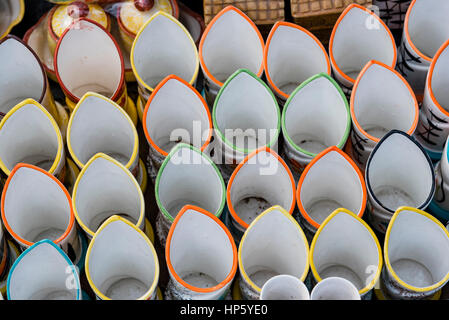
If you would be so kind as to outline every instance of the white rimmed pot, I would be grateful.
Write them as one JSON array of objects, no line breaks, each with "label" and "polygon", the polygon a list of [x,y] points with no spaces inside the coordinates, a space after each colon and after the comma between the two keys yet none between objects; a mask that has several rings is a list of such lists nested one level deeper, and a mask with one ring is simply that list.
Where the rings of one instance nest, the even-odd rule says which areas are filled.
[{"label": "white rimmed pot", "polygon": [[436,218],[421,210],[409,207],[400,207],[393,216],[387,230],[384,246],[385,265],[382,275],[381,289],[392,299],[424,299],[432,297],[449,281],[449,258],[447,254],[449,247],[449,233],[446,229]]},{"label": "white rimmed pot", "polygon": [[49,239],[61,248],[76,265],[82,260],[83,253],[82,241],[78,235],[72,204],[72,200],[68,192],[61,182],[48,172],[35,166],[23,163],[19,163],[12,171],[5,184],[2,194],[1,204],[2,220],[7,231],[22,249],[26,249],[43,239]]},{"label": "white rimmed pot", "polygon": [[226,192],[226,188],[222,177],[217,167],[208,156],[195,147],[180,143],[173,148],[164,161],[157,175],[155,186],[155,194],[156,200],[159,210],[156,222],[156,231],[159,239],[164,246],[171,226],[179,211],[186,205],[194,205],[214,214],[219,219],[225,206]]},{"label": "white rimmed pot", "polygon": [[279,275],[289,275],[304,281],[308,273],[309,267],[309,262],[308,258],[309,250],[309,246],[306,238],[301,228],[291,215],[291,214],[279,206],[274,206],[259,215],[251,224],[243,236],[239,246],[238,254],[240,275],[239,280],[239,285],[243,299],[254,300],[260,299],[260,295],[263,287],[266,282],[273,277]]},{"label": "white rimmed pot", "polygon": [[44,239],[36,243],[25,251],[18,257],[10,271],[7,284],[7,294],[8,300],[82,300],[82,293],[78,271],[76,267],[62,250],[58,246],[48,239]]},{"label": "white rimmed pot", "polygon": [[397,54],[397,48],[393,36],[388,28],[382,20],[372,11],[357,4],[350,4],[343,12],[340,16],[335,25],[332,32],[329,45],[329,53],[334,77],[341,87],[347,96],[350,96],[353,86],[358,75],[369,60],[377,60],[394,68],[396,64]]},{"label": "white rimmed pot", "polygon": [[445,22],[449,12],[449,3],[444,0],[413,0],[408,8],[405,18],[402,39],[399,49],[398,62],[397,68],[403,75],[410,84],[421,102],[424,93],[427,73],[430,65],[434,56],[443,43],[449,38],[449,27]]},{"label": "white rimmed pot", "polygon": [[24,0],[7,0],[2,2],[3,4],[0,10],[0,39],[8,35],[12,28],[20,22],[24,16],[25,8]]},{"label": "white rimmed pot", "polygon": [[100,152],[107,154],[121,163],[136,176],[140,173],[138,151],[139,145],[137,131],[131,119],[125,111],[120,106],[109,99],[97,93],[88,92],[81,99],[76,106],[72,113],[68,124],[67,133],[67,147],[74,161],[79,168],[83,168],[88,161],[96,154]]},{"label": "white rimmed pot", "polygon": [[271,149],[264,147],[254,151],[245,158],[238,166],[233,173],[227,186],[227,194],[226,192],[227,206],[225,220],[228,227],[231,231],[237,243],[252,222],[264,211],[276,205],[279,205],[292,215],[295,208],[295,183],[291,171],[281,157]]},{"label": "white rimmed pot", "polygon": [[399,73],[389,66],[374,60],[367,63],[358,76],[353,88],[350,103],[351,115],[353,126],[351,133],[351,137],[350,154],[362,171],[364,172],[369,155],[376,145],[385,134],[394,129],[403,131],[410,135],[414,133],[417,127],[419,116],[418,102],[413,91],[408,83]]},{"label": "white rimmed pot", "polygon": [[353,283],[343,278],[337,277],[329,277],[319,282],[313,289],[311,293],[311,300],[361,300],[361,298],[358,290],[353,284]]},{"label": "white rimmed pot", "polygon": [[330,214],[339,208],[347,208],[361,218],[364,214],[366,203],[366,188],[364,179],[362,174],[357,166],[348,155],[335,146],[326,149],[317,155],[307,166],[301,176],[297,187],[296,196],[297,204],[300,212],[299,221],[305,232],[310,242],[320,226]]},{"label": "white rimmed pot", "polygon": [[264,69],[263,62],[264,41],[257,27],[252,20],[240,10],[233,6],[228,6],[223,9],[211,20],[202,36],[199,46],[199,54],[201,67],[204,75],[204,83],[206,98],[209,105],[213,105],[218,92],[228,78],[237,70],[243,68],[248,69],[259,77],[261,77]]},{"label": "white rimmed pot", "polygon": [[145,230],[145,205],[142,191],[138,183],[132,174],[120,163],[114,159],[104,154],[100,153],[93,156],[87,163],[78,176],[74,186],[72,199],[75,217],[83,230],[87,235],[90,240],[103,222],[113,215],[119,215],[128,220],[142,230]]},{"label": "white rimmed pot", "polygon": [[131,65],[139,86],[139,94],[144,105],[156,86],[169,75],[174,74],[188,82],[191,86],[195,84],[199,69],[199,60],[197,48],[191,36],[184,26],[174,17],[162,11],[158,11],[147,20],[138,33],[133,43],[131,51]]},{"label": "white rimmed pot", "polygon": [[273,277],[266,282],[262,288],[260,295],[260,300],[310,300],[310,294],[307,288],[303,282],[297,278],[293,276],[289,275],[279,275],[274,277]]},{"label": "white rimmed pot", "polygon": [[145,135],[148,143],[150,147],[147,161],[149,174],[154,184],[158,171],[166,157],[173,147],[179,143],[184,143],[192,145],[203,152],[209,144],[213,131],[213,127],[209,109],[203,97],[186,81],[175,75],[170,75],[160,82],[151,95],[145,108],[142,122]]},{"label": "white rimmed pot", "polygon": [[112,216],[104,222],[95,234],[90,243],[87,252],[85,269],[88,282],[99,300],[154,300],[158,298],[157,287],[159,279],[159,264],[156,252],[151,242],[145,234],[131,222],[119,216]]},{"label": "white rimmed pot", "polygon": [[367,297],[376,284],[380,276],[382,268],[382,251],[378,239],[368,224],[349,210],[343,208],[339,208],[329,215],[321,225],[314,237],[310,249],[310,263],[314,282],[320,283],[324,279],[331,277],[341,277],[351,282],[357,289],[361,297]]},{"label": "white rimmed pot", "polygon": [[435,175],[433,166],[431,160],[419,144],[411,137],[402,131],[392,130],[379,142],[371,154],[368,160],[365,173],[365,177],[368,193],[367,213],[369,221],[373,228],[382,233],[386,231],[391,218],[396,210],[402,206],[409,206],[425,210],[434,197],[435,189]]},{"label": "white rimmed pot", "polygon": [[345,146],[351,129],[351,119],[347,99],[339,86],[331,77],[324,73],[319,73],[306,80],[297,88],[292,93],[288,99],[283,109],[281,123],[284,140],[283,151],[288,159],[288,163],[295,177],[295,181],[298,181],[300,175],[304,169],[317,154],[329,147],[334,145],[341,149]]},{"label": "white rimmed pot", "polygon": [[267,80],[270,87],[277,96],[279,103],[283,105],[296,88],[305,81],[316,74],[323,73],[330,75],[331,71],[330,61],[326,51],[320,41],[311,33],[305,29],[295,24],[283,21],[279,21],[273,26],[268,37],[264,52],[264,68]]},{"label": "white rimmed pot", "polygon": [[432,159],[437,161],[441,159],[444,146],[449,135],[449,95],[447,92],[447,87],[449,83],[446,79],[446,75],[449,70],[449,39],[441,46],[435,55],[430,65],[427,75],[426,83],[424,91],[424,98],[420,113],[420,120],[415,134],[418,140]]},{"label": "white rimmed pot", "polygon": [[281,128],[281,117],[279,107],[275,97],[267,85],[249,70],[239,69],[229,77],[221,88],[215,100],[212,116],[215,131],[214,152],[214,160],[219,166],[226,182],[237,165],[250,153],[257,149],[266,146],[278,152],[278,139]]},{"label": "white rimmed pot", "polygon": [[441,159],[435,166],[435,182],[436,184],[435,195],[428,207],[429,212],[442,221],[446,223],[449,221],[449,167],[448,144],[449,138],[448,138],[445,145]]},{"label": "white rimmed pot", "polygon": [[237,249],[231,234],[226,227],[215,215],[198,207],[187,205],[181,209],[171,226],[166,245],[165,256],[170,275],[170,279],[165,294],[166,299],[187,300],[225,300],[230,293],[230,288],[237,270]]},{"label": "white rimmed pot", "polygon": [[65,155],[63,139],[57,123],[51,115],[43,106],[33,99],[26,99],[17,105],[9,111],[0,123],[0,168],[8,176],[17,163],[28,163],[39,167],[58,177],[59,180],[64,181],[65,173]]}]

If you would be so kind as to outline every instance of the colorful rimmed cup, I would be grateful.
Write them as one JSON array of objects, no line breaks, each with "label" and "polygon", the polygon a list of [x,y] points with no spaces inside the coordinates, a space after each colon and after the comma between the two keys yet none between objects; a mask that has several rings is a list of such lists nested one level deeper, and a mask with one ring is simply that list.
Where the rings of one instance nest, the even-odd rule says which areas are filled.
[{"label": "colorful rimmed cup", "polygon": [[24,0],[7,0],[3,2],[2,7],[0,11],[0,39],[8,35],[12,28],[20,22],[24,16],[25,8]]},{"label": "colorful rimmed cup", "polygon": [[142,122],[145,135],[150,147],[148,159],[149,164],[148,169],[151,178],[154,183],[158,171],[164,160],[173,147],[181,142],[192,145],[202,151],[209,145],[213,131],[212,121],[209,109],[202,96],[189,83],[175,75],[170,75],[161,82],[159,84],[151,95],[145,108]]},{"label": "colorful rimmed cup", "polygon": [[240,10],[232,6],[227,6],[216,15],[208,25],[201,39],[199,46],[199,54],[201,67],[205,76],[204,80],[206,99],[209,105],[212,106],[219,90],[227,79],[238,69],[245,68],[261,77],[264,69],[263,64],[264,41],[257,27],[253,21]]},{"label": "colorful rimmed cup", "polygon": [[343,12],[337,21],[332,32],[329,45],[329,53],[334,77],[340,85],[347,96],[349,96],[358,75],[369,60],[376,60],[389,65],[392,69],[396,66],[397,52],[396,45],[393,36],[388,28],[382,20],[370,10],[356,4],[350,4]]},{"label": "colorful rimmed cup", "polygon": [[331,74],[331,67],[328,55],[320,41],[311,33],[305,29],[295,24],[283,21],[279,21],[273,27],[268,37],[264,52],[264,70],[270,87],[278,97],[278,101],[283,104],[297,87],[312,76],[321,73]]},{"label": "colorful rimmed cup", "polygon": [[77,269],[66,255],[58,246],[48,239],[44,239],[36,243],[21,254],[15,262],[8,276],[7,289],[8,300],[82,300],[82,294],[79,276]]},{"label": "colorful rimmed cup", "polygon": [[279,206],[274,206],[261,214],[254,220],[246,231],[239,246],[238,254],[240,275],[239,280],[239,285],[243,299],[254,300],[260,299],[260,294],[265,283],[274,276],[281,275],[290,275],[304,281],[308,273],[309,267],[309,246],[306,238],[302,230],[291,214]]},{"label": "colorful rimmed cup", "polygon": [[385,233],[391,218],[398,207],[405,206],[409,206],[425,210],[433,198],[435,191],[435,178],[434,169],[431,160],[419,144],[412,137],[401,131],[393,130],[386,135],[377,145],[368,159],[365,177],[368,193],[367,213],[369,221],[373,228],[382,233]]},{"label": "colorful rimmed cup", "polygon": [[140,98],[145,104],[153,90],[163,79],[172,74],[176,75],[186,81],[191,85],[195,84],[199,69],[199,59],[196,46],[191,36],[184,26],[174,17],[162,11],[158,11],[148,19],[142,27],[136,37],[131,50],[131,64],[139,86],[139,92]]},{"label": "colorful rimmed cup", "polygon": [[441,47],[435,55],[430,65],[429,71],[427,75],[426,85],[424,91],[424,98],[420,114],[420,119],[416,133],[417,138],[431,158],[436,161],[440,160],[444,146],[449,135],[449,95],[447,91],[449,82],[446,78],[449,71],[449,39]]},{"label": "colorful rimmed cup", "polygon": [[144,232],[127,220],[118,216],[112,216],[104,222],[95,234],[88,247],[85,267],[87,279],[98,299],[105,300],[157,300],[157,286],[159,279],[159,264],[157,255],[153,245]]},{"label": "colorful rimmed cup", "polygon": [[384,246],[385,265],[382,275],[381,287],[390,298],[397,299],[425,299],[437,293],[449,280],[449,257],[447,253],[449,249],[449,233],[439,221],[426,212],[410,207],[400,207],[393,216],[387,230]]},{"label": "colorful rimmed cup", "polygon": [[155,194],[156,200],[159,210],[156,223],[156,231],[161,242],[164,246],[172,223],[181,209],[186,205],[195,205],[213,214],[219,218],[225,205],[226,194],[226,190],[224,182],[218,169],[209,157],[198,149],[192,146],[181,143],[172,149],[164,161],[158,173],[155,186]]},{"label": "colorful rimmed cup", "polygon": [[347,99],[338,84],[328,75],[324,73],[320,73],[311,77],[305,81],[297,88],[292,93],[284,106],[282,114],[282,132],[285,139],[283,151],[288,159],[288,163],[297,182],[300,175],[304,169],[317,154],[329,147],[334,145],[341,149],[345,146],[347,140],[351,129],[351,119]]},{"label": "colorful rimmed cup", "polygon": [[427,74],[430,65],[434,56],[443,43],[449,38],[449,27],[446,23],[447,16],[449,15],[449,3],[444,0],[413,0],[408,9],[405,18],[402,40],[399,49],[398,64],[397,68],[404,76],[410,84],[421,102],[424,92]]},{"label": "colorful rimmed cup", "polygon": [[213,214],[198,207],[187,205],[177,215],[172,225],[167,239],[165,255],[170,275],[170,281],[166,290],[166,298],[180,300],[223,300],[230,292],[231,285],[237,270],[237,249],[234,241],[230,233],[223,223]]},{"label": "colorful rimmed cup", "polygon": [[376,284],[380,276],[382,268],[382,251],[378,239],[367,223],[350,211],[343,208],[339,208],[329,215],[321,225],[314,237],[310,249],[310,264],[312,273],[314,280],[318,283],[329,277],[339,277],[344,278],[352,283],[357,289],[362,297],[366,295]]},{"label": "colorful rimmed cup", "polygon": [[436,188],[434,197],[427,210],[442,221],[446,223],[449,221],[449,164],[448,145],[449,137],[446,142],[442,157],[435,167]]},{"label": "colorful rimmed cup", "polygon": [[296,198],[300,214],[300,222],[304,229],[310,241],[317,230],[326,218],[338,208],[347,208],[361,218],[365,210],[367,196],[365,182],[362,174],[355,163],[351,160],[349,156],[335,146],[326,149],[316,156],[307,166],[301,176],[297,187]]},{"label": "colorful rimmed cup", "polygon": [[137,131],[131,119],[125,111],[120,106],[109,99],[97,93],[88,92],[81,99],[73,111],[70,118],[67,130],[67,147],[74,161],[79,168],[83,168],[88,161],[96,154],[100,152],[106,153],[121,163],[137,177],[140,171],[138,152],[139,144]]},{"label": "colorful rimmed cup", "polygon": [[82,246],[77,231],[71,198],[68,192],[61,182],[48,172],[40,168],[27,164],[20,163],[13,169],[6,182],[2,194],[1,205],[2,219],[6,229],[15,241],[24,249],[28,248],[40,240],[47,239],[51,240],[63,250],[75,264],[79,262],[82,256]]},{"label": "colorful rimmed cup", "polygon": [[308,290],[304,283],[296,277],[289,275],[280,275],[273,277],[266,282],[262,288],[260,295],[260,300],[310,300],[310,295]]},{"label": "colorful rimmed cup", "polygon": [[141,229],[145,231],[145,204],[142,191],[138,183],[132,174],[120,163],[116,160],[104,154],[100,153],[93,156],[87,163],[81,171],[74,186],[72,199],[75,216],[79,224],[89,238],[92,238],[98,229],[106,219],[113,215],[118,215],[127,219]]},{"label": "colorful rimmed cup", "polygon": [[329,277],[319,282],[313,289],[311,293],[311,300],[361,300],[361,298],[357,288],[349,281],[343,278],[337,277]]},{"label": "colorful rimmed cup", "polygon": [[418,125],[419,113],[418,103],[414,93],[407,81],[396,71],[392,68],[378,61],[369,61],[360,73],[354,85],[351,96],[350,105],[353,128],[351,132],[351,145],[350,154],[362,171],[364,171],[369,156],[373,149],[383,136],[393,129],[401,130],[410,135],[414,133]]},{"label": "colorful rimmed cup", "polygon": [[238,242],[251,223],[264,211],[273,206],[278,205],[285,209],[292,216],[295,206],[295,183],[290,170],[281,157],[271,149],[264,147],[254,151],[245,158],[238,166],[233,173],[227,186],[227,208],[228,210],[226,218],[228,227],[231,231],[236,241]]},{"label": "colorful rimmed cup", "polygon": [[5,174],[9,175],[12,169],[19,163],[28,163],[39,167],[54,175],[63,181],[65,174],[65,156],[64,145],[61,133],[55,120],[45,108],[33,99],[27,99],[18,104],[7,113],[0,123],[0,167]]}]

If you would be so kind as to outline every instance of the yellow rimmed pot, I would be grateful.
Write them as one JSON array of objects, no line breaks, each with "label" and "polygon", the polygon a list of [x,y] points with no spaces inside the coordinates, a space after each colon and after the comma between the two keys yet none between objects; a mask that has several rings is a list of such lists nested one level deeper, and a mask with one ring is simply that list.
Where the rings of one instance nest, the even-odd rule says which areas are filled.
[{"label": "yellow rimmed pot", "polygon": [[390,131],[394,129],[405,132],[410,135],[413,135],[418,125],[419,113],[418,102],[412,89],[405,79],[395,70],[389,66],[378,61],[373,60],[367,63],[358,76],[353,88],[350,101],[350,107],[353,126],[351,133],[351,143],[350,154],[362,171],[364,171],[369,156],[378,142]]},{"label": "yellow rimmed pot", "polygon": [[231,231],[236,242],[239,243],[242,236],[252,222],[264,211],[276,205],[279,205],[292,215],[295,208],[295,183],[291,172],[286,164],[280,156],[272,150],[266,147],[262,147],[249,154],[236,168],[231,177],[227,186],[226,198],[227,202],[224,219],[228,227]]},{"label": "yellow rimmed pot", "polygon": [[13,170],[6,181],[2,194],[1,205],[2,220],[7,231],[22,249],[26,249],[43,239],[49,239],[65,252],[74,264],[78,264],[83,258],[83,243],[78,234],[70,195],[61,182],[48,172],[35,166],[23,163],[19,163]]},{"label": "yellow rimmed pot", "polygon": [[368,193],[367,212],[369,222],[371,226],[379,232],[385,233],[392,217],[396,210],[402,206],[409,206],[425,210],[434,197],[436,186],[434,168],[430,159],[418,142],[407,134],[401,131],[396,130],[392,130],[380,141],[374,149],[369,157],[365,173],[365,179]]},{"label": "yellow rimmed pot", "polygon": [[47,239],[45,239],[36,243],[22,253],[15,262],[9,274],[7,284],[7,294],[8,300],[82,300],[82,293],[78,270],[68,257],[65,252],[60,249],[58,245]]},{"label": "yellow rimmed pot", "polygon": [[415,92],[419,101],[422,101],[426,84],[426,79],[429,67],[437,51],[449,37],[449,29],[446,23],[446,18],[449,14],[449,3],[444,0],[413,0],[408,8],[405,17],[402,39],[399,48],[398,63],[397,68],[409,83]]},{"label": "yellow rimmed pot", "polygon": [[349,97],[357,77],[365,65],[372,60],[376,60],[388,65],[393,68],[396,66],[397,56],[397,50],[394,38],[391,32],[382,20],[372,11],[358,4],[350,4],[343,12],[338,19],[332,31],[329,46],[329,54],[334,77],[345,93]]},{"label": "yellow rimmed pot", "polygon": [[221,88],[215,100],[212,113],[212,118],[214,126],[214,143],[209,151],[214,153],[213,159],[218,165],[226,182],[238,164],[249,154],[258,148],[265,147],[278,151],[278,140],[281,129],[281,113],[275,97],[270,89],[257,75],[246,69],[239,69],[228,78]]},{"label": "yellow rimmed pot", "polygon": [[87,279],[97,298],[103,300],[154,300],[158,299],[157,287],[159,279],[159,261],[155,250],[151,242],[143,231],[127,220],[119,216],[114,215],[106,220],[96,232],[88,248],[85,267]]},{"label": "yellow rimmed pot", "polygon": [[186,205],[180,211],[173,222],[167,239],[165,255],[170,276],[170,280],[166,289],[165,298],[171,300],[219,300],[230,299],[230,288],[237,270],[237,249],[231,234],[224,224],[213,214],[196,206]]},{"label": "yellow rimmed pot", "polygon": [[254,22],[240,10],[233,6],[227,6],[218,13],[209,23],[202,36],[199,46],[199,54],[201,67],[204,75],[204,84],[206,99],[209,105],[213,105],[218,92],[226,80],[239,69],[244,68],[261,77],[264,70],[263,62],[264,42],[263,38]]},{"label": "yellow rimmed pot", "polygon": [[281,121],[282,132],[284,139],[283,152],[288,160],[287,162],[297,182],[304,169],[317,154],[329,147],[334,145],[341,149],[345,147],[351,128],[351,119],[347,100],[343,92],[336,82],[330,76],[325,73],[319,73],[306,80],[293,91],[287,100],[283,109]]},{"label": "yellow rimmed pot", "polygon": [[310,300],[310,294],[307,288],[303,282],[296,277],[289,275],[280,275],[270,278],[263,286],[260,295],[260,300]]},{"label": "yellow rimmed pot", "polygon": [[69,121],[67,133],[67,147],[72,158],[79,168],[82,169],[92,156],[100,152],[105,153],[117,160],[123,165],[136,177],[140,177],[144,169],[139,159],[139,143],[137,130],[128,114],[117,104],[111,100],[97,93],[88,92],[81,99],[73,111]]},{"label": "yellow rimmed pot", "polygon": [[319,283],[323,280],[329,277],[341,277],[351,282],[357,289],[362,299],[369,299],[371,295],[371,291],[378,281],[381,273],[383,263],[381,246],[376,236],[368,224],[349,210],[343,208],[339,208],[330,215],[323,222],[316,233],[311,244],[310,251],[310,264],[314,283]]},{"label": "yellow rimmed pot", "polygon": [[338,277],[329,277],[316,284],[311,293],[311,300],[361,300],[361,298],[358,289],[349,281],[344,278]]},{"label": "yellow rimmed pot", "polygon": [[243,299],[254,300],[260,299],[262,288],[266,282],[274,276],[281,275],[290,275],[295,277],[304,282],[308,273],[309,267],[309,246],[306,238],[301,228],[292,215],[280,206],[273,206],[259,215],[251,224],[245,232],[240,243],[238,251],[239,271],[240,269],[239,285]]},{"label": "yellow rimmed pot", "polygon": [[283,105],[295,89],[306,80],[315,75],[321,73],[331,74],[331,67],[329,58],[324,47],[318,39],[311,33],[305,29],[295,24],[283,21],[278,21],[272,28],[268,37],[264,51],[264,68],[267,80],[270,87],[277,96],[279,104]]},{"label": "yellow rimmed pot", "polygon": [[5,115],[0,123],[0,168],[8,177],[17,163],[26,163],[37,166],[47,171],[55,176],[64,183],[65,176],[65,155],[63,139],[57,123],[47,110],[43,106],[33,99],[26,99],[14,107]]},{"label": "yellow rimmed pot", "polygon": [[381,289],[388,298],[395,299],[427,299],[435,295],[449,280],[449,259],[446,253],[449,249],[449,233],[439,221],[428,213],[412,207],[401,207],[394,213],[387,230],[384,246],[385,265],[382,275]]},{"label": "yellow rimmed pot", "polygon": [[145,105],[154,89],[163,79],[172,74],[176,75],[194,86],[198,75],[199,67],[199,59],[196,46],[191,36],[184,26],[174,17],[162,11],[158,11],[149,18],[141,28],[136,37],[133,43],[130,56],[132,68],[137,80],[141,105]]},{"label": "yellow rimmed pot", "polygon": [[17,25],[23,19],[25,8],[24,0],[7,0],[3,1],[2,6],[0,12],[0,22],[1,20],[0,29],[0,39],[8,35],[13,27]]},{"label": "yellow rimmed pot", "polygon": [[192,145],[204,152],[211,140],[213,129],[211,115],[208,107],[202,96],[186,81],[175,75],[170,75],[162,80],[152,93],[144,110],[142,119],[143,129],[148,143],[150,147],[147,160],[149,175],[154,184],[158,172],[164,160],[173,147],[179,143],[184,143]]},{"label": "yellow rimmed pot", "polygon": [[91,158],[82,169],[75,183],[72,195],[74,213],[77,221],[90,240],[103,222],[113,215],[118,215],[128,220],[142,230],[145,231],[145,204],[142,191],[135,177],[119,162],[106,154],[98,153]]},{"label": "yellow rimmed pot", "polygon": [[214,214],[218,219],[222,214],[226,200],[226,188],[222,177],[218,169],[209,157],[198,149],[192,146],[180,143],[173,148],[164,161],[157,175],[155,186],[155,194],[156,200],[159,210],[156,222],[156,232],[161,243],[165,246],[167,236],[174,220],[182,208],[186,205],[194,205]]},{"label": "yellow rimmed pot", "polygon": [[365,183],[363,176],[356,164],[351,159],[348,155],[335,146],[326,149],[316,156],[307,166],[301,176],[297,187],[296,196],[297,204],[300,212],[299,221],[310,241],[327,217],[337,209],[343,207],[355,212],[357,216],[362,217],[366,208],[367,195]]}]

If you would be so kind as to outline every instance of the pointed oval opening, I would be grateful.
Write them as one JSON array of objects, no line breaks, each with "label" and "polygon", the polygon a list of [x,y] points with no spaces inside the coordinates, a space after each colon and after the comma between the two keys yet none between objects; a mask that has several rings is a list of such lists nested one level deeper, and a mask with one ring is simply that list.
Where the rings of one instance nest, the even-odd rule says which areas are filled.
[{"label": "pointed oval opening", "polygon": [[311,300],[361,300],[360,294],[358,292],[357,288],[349,281],[343,278],[337,277],[329,277],[319,282],[313,289],[311,293]]},{"label": "pointed oval opening", "polygon": [[288,275],[280,275],[272,278],[267,281],[262,288],[260,300],[310,300],[310,295],[308,289],[302,281],[295,277]]},{"label": "pointed oval opening", "polygon": [[449,85],[449,81],[447,79],[447,70],[449,70],[449,39],[441,47],[436,54],[434,59],[433,59],[428,73],[427,90],[429,94],[432,101],[441,112],[447,117],[449,117],[449,94],[447,89]]}]

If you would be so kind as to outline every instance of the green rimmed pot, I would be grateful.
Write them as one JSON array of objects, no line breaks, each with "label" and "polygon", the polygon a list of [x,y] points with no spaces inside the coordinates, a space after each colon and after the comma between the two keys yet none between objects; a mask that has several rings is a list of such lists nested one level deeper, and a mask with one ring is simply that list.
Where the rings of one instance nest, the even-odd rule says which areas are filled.
[{"label": "green rimmed pot", "polygon": [[283,151],[288,159],[288,163],[297,182],[300,175],[304,169],[316,155],[331,146],[336,146],[341,149],[345,146],[347,140],[351,129],[351,120],[349,106],[348,102],[343,92],[336,82],[330,76],[325,73],[319,73],[309,78],[296,88],[288,99],[283,109],[281,121],[282,131],[285,141]]}]

